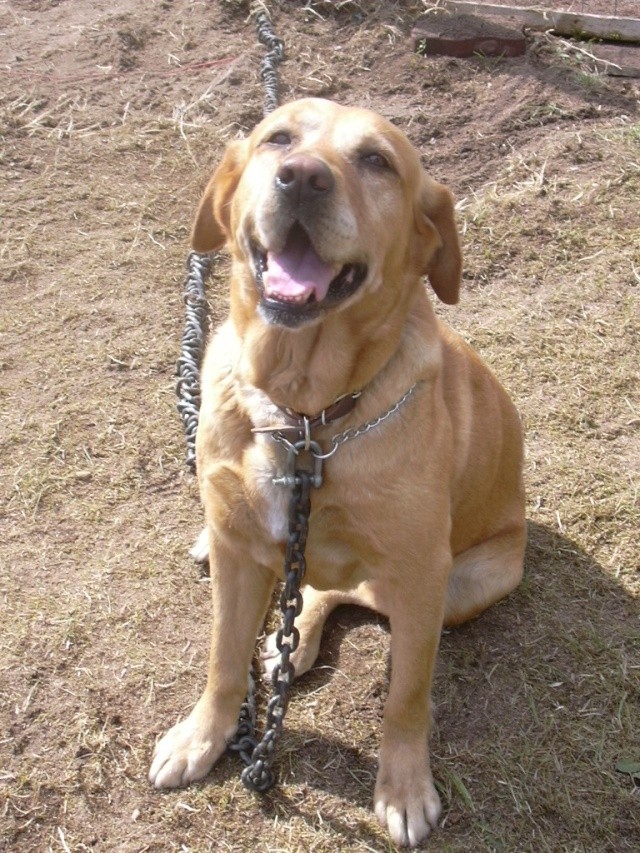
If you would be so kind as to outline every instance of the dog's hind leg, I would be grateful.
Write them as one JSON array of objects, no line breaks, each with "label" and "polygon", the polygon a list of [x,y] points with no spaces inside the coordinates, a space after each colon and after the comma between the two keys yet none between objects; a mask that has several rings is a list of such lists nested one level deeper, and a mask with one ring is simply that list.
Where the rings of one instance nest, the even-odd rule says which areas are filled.
[{"label": "dog's hind leg", "polygon": [[454,560],[447,587],[444,622],[445,626],[453,626],[461,624],[478,615],[492,604],[503,598],[517,587],[522,577],[524,552],[526,541],[526,530],[523,524],[505,531],[457,555]]},{"label": "dog's hind leg", "polygon": [[209,559],[209,539],[208,528],[205,526],[202,530],[192,548],[190,549],[189,554],[195,562],[201,564],[208,563]]},{"label": "dog's hind leg", "polygon": [[[342,591],[329,590],[325,591],[318,590],[307,583],[303,588],[303,609],[296,621],[296,626],[300,632],[300,645],[291,657],[297,677],[312,667],[318,655],[324,624],[330,613],[338,606],[344,604],[353,604],[365,607],[386,615],[370,583],[364,582],[352,590]],[[276,631],[266,637],[261,655],[265,674],[270,676],[278,661],[279,655],[276,645]]]}]

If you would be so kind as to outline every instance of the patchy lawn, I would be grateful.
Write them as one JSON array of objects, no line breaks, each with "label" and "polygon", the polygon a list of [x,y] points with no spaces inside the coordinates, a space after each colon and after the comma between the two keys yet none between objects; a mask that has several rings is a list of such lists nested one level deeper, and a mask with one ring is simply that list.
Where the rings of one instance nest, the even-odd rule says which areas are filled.
[{"label": "patchy lawn", "polygon": [[[203,685],[208,645],[208,588],[186,554],[202,522],[195,484],[185,472],[183,437],[175,410],[174,369],[183,325],[182,280],[190,223],[199,194],[226,141],[250,129],[261,117],[260,57],[247,2],[30,1],[1,3],[3,80],[0,159],[7,178],[3,191],[0,468],[2,478],[0,588],[0,850],[385,851],[390,847],[371,810],[382,709],[388,685],[389,634],[384,620],[347,608],[332,617],[318,665],[295,686],[278,757],[279,786],[259,800],[242,788],[236,759],[224,758],[205,782],[177,792],[156,793],[145,780],[155,737],[189,709]],[[547,39],[531,37],[527,56],[513,61],[428,59],[411,54],[409,30],[425,4],[376,0],[369,3],[271,3],[276,31],[287,41],[287,61],[281,68],[283,99],[312,94],[375,108],[400,125],[424,154],[425,166],[455,191],[467,263],[461,305],[437,310],[481,352],[516,399],[526,426],[530,537],[524,581],[518,592],[474,622],[444,635],[434,691],[437,726],[432,742],[433,768],[445,811],[430,850],[633,851],[640,837],[639,787],[616,763],[640,760],[638,489],[640,481],[638,354],[640,350],[640,128],[638,83],[594,75]],[[225,310],[225,259],[209,284],[213,321]]]}]

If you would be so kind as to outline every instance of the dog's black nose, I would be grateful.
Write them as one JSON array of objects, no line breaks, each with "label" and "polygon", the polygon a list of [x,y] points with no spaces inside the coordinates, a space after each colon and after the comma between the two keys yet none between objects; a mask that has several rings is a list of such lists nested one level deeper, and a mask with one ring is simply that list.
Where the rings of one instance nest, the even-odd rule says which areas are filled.
[{"label": "dog's black nose", "polygon": [[296,203],[308,201],[330,193],[335,183],[332,172],[324,162],[310,155],[298,154],[286,159],[278,169],[275,180],[276,188]]}]

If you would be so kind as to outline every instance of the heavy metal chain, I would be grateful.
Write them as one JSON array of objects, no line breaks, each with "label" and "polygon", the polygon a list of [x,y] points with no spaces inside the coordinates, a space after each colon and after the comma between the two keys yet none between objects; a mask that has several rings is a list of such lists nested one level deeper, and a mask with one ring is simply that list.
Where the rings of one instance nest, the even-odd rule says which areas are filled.
[{"label": "heavy metal chain", "polygon": [[200,390],[200,369],[205,343],[206,300],[205,291],[205,280],[211,265],[211,256],[191,251],[187,259],[187,274],[184,291],[185,315],[185,327],[183,335],[181,353],[176,366],[177,383],[176,392],[178,397],[177,408],[183,422],[187,448],[186,465],[193,474],[196,466],[195,443],[201,401]]},{"label": "heavy metal chain", "polygon": [[[176,365],[176,391],[178,398],[177,408],[182,419],[187,449],[186,465],[195,474],[196,464],[195,444],[200,406],[200,367],[204,349],[206,314],[205,280],[211,267],[212,255],[191,252],[187,259],[187,274],[184,287],[185,315],[185,328],[182,340],[181,354]],[[270,50],[261,62],[261,75],[265,88],[264,116],[266,116],[278,106],[278,87],[277,66],[284,58],[284,42],[274,34],[270,19],[262,3],[256,3],[255,22],[259,41]]]},{"label": "heavy metal chain", "polygon": [[282,614],[282,624],[276,635],[276,646],[281,656],[272,673],[273,695],[267,706],[266,729],[260,742],[255,745],[249,765],[243,770],[241,778],[247,788],[262,793],[273,785],[275,778],[271,767],[275,745],[281,733],[289,699],[289,690],[295,675],[295,669],[290,657],[298,649],[300,634],[293,621],[301,612],[303,603],[300,588],[306,571],[305,550],[310,512],[310,493],[312,486],[312,475],[309,471],[297,469],[289,507],[289,537],[284,565],[285,573],[285,582],[280,598],[280,606]]},{"label": "heavy metal chain", "polygon": [[[304,554],[310,509],[311,476],[306,471],[299,471],[292,495],[289,526],[290,538],[285,561],[285,585],[281,598],[282,626],[278,633],[276,643],[281,656],[273,674],[274,695],[268,704],[266,730],[259,744],[255,736],[256,711],[254,671],[250,669],[247,696],[240,711],[238,728],[229,748],[239,753],[246,766],[241,777],[246,786],[261,793],[274,783],[271,762],[275,743],[281,731],[288,702],[289,687],[295,676],[290,657],[299,643],[299,634],[293,623],[302,608],[301,584],[305,569]],[[200,369],[205,344],[206,304],[205,280],[210,270],[212,255],[191,252],[187,259],[187,274],[184,287],[185,321],[181,352],[176,368],[177,408],[182,419],[187,449],[186,465],[195,474],[196,464],[195,446],[201,400]],[[254,3],[255,19],[258,38],[269,50],[261,64],[261,75],[265,88],[264,116],[278,107],[279,93],[277,66],[284,58],[284,42],[275,35],[268,15],[262,3]]]},{"label": "heavy metal chain", "polygon": [[270,50],[263,59],[261,65],[261,75],[265,88],[265,99],[263,111],[265,116],[277,108],[279,103],[279,84],[277,72],[277,65],[284,60],[284,42],[276,36],[267,13],[263,10],[257,12],[255,17],[258,39]]}]

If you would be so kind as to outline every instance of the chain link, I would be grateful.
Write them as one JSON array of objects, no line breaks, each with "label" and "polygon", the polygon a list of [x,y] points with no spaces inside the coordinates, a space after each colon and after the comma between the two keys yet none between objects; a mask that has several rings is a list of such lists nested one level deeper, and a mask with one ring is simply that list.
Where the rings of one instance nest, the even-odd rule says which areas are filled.
[{"label": "chain link", "polygon": [[[284,684],[276,674],[285,666],[290,666],[289,685],[293,678],[293,665],[286,654],[282,653],[281,661],[274,671],[274,695],[267,708],[266,730],[262,740],[258,743],[255,736],[256,706],[253,666],[250,670],[247,695],[240,712],[239,725],[231,749],[237,751],[246,766],[241,777],[246,787],[261,793],[273,785],[275,778],[271,768],[272,756],[276,741],[281,731],[288,700],[288,689],[284,690]],[[258,40],[270,50],[261,62],[261,77],[265,86],[264,116],[277,109],[279,101],[279,91],[277,67],[285,58],[283,41],[276,36],[265,8],[258,8],[255,17]],[[301,576],[298,581],[298,591],[301,609],[302,601],[299,591]],[[284,626],[285,611],[281,603]]]},{"label": "chain link", "polygon": [[229,750],[236,752],[247,767],[251,762],[251,757],[258,743],[255,736],[256,715],[255,692],[255,676],[253,663],[249,670],[247,695],[241,707],[238,725],[232,741],[228,745]]}]

